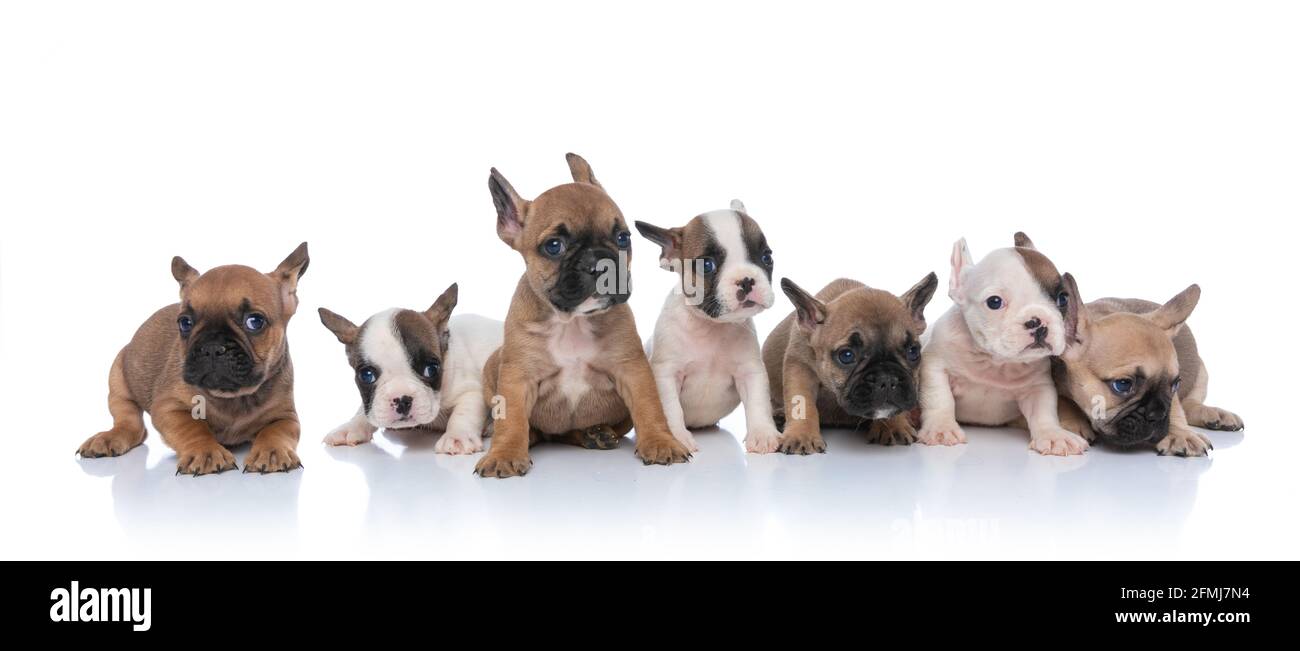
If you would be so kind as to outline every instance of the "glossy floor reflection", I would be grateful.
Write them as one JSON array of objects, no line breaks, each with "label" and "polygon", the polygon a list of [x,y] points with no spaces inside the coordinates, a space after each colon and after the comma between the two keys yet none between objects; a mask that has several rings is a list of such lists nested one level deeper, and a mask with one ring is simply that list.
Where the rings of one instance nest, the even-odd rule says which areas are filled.
[{"label": "glossy floor reflection", "polygon": [[[1007,429],[971,429],[969,445],[949,448],[875,446],[850,431],[827,432],[828,454],[814,456],[748,455],[728,428],[700,432],[701,450],[689,465],[647,468],[634,459],[632,439],[614,451],[591,451],[553,444],[534,447],[534,470],[524,479],[484,480],[471,474],[476,458],[434,455],[434,436],[382,431],[371,444],[348,449],[303,445],[304,471],[264,477],[234,473],[198,478],[174,477],[174,456],[154,438],[120,459],[76,461],[86,476],[107,483],[119,535],[104,535],[99,551],[110,556],[144,557],[205,554],[227,557],[455,558],[484,556],[605,558],[634,556],[743,558],[760,557],[1160,557],[1200,555],[1187,531],[1189,517],[1197,507],[1200,479],[1244,438],[1241,433],[1212,433],[1216,457],[1205,459],[1162,458],[1151,453],[1095,449],[1083,457],[1045,458],[1026,450],[1026,433]],[[739,427],[735,416],[723,426]]]}]

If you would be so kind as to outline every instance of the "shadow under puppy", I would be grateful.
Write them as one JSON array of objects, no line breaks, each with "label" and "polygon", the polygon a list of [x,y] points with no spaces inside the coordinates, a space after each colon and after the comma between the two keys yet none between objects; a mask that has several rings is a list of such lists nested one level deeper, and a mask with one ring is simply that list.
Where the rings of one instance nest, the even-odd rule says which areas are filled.
[{"label": "shadow under puppy", "polygon": [[[1243,428],[1242,420],[1233,412],[1205,405],[1209,377],[1191,331],[1185,323],[1199,301],[1200,287],[1192,285],[1163,305],[1138,299],[1104,298],[1079,307],[1078,343],[1071,345],[1053,364],[1054,377],[1062,398],[1059,409],[1062,426],[1092,441],[1097,439],[1123,447],[1153,446],[1160,455],[1205,456],[1213,447],[1208,438],[1188,427],[1235,431]],[[1072,278],[1067,280],[1067,292],[1082,300]]]},{"label": "shadow under puppy", "polygon": [[746,415],[746,449],[751,452],[775,452],[780,434],[773,421],[769,384],[752,317],[773,305],[775,296],[771,284],[773,257],[764,234],[739,200],[732,201],[730,209],[713,211],[695,217],[684,226],[665,229],[640,221],[634,223],[641,234],[662,247],[660,265],[677,273],[680,281],[666,299],[647,349],[666,417],[675,438],[694,453],[699,448],[689,428],[711,427],[743,401]]},{"label": "shadow under puppy", "polygon": [[293,397],[293,371],[286,341],[286,328],[298,305],[296,287],[310,260],[305,242],[267,275],[242,265],[219,266],[201,274],[178,256],[172,259],[172,272],[180,287],[180,302],[160,309],[145,321],[112,363],[109,380],[109,407],[114,426],[89,438],[78,451],[82,457],[118,456],[143,442],[146,433],[141,412],[148,412],[163,441],[177,453],[177,474],[204,475],[237,468],[235,458],[226,447],[253,441],[245,462],[245,471],[276,472],[302,467],[295,450],[300,428]]},{"label": "shadow under puppy", "polygon": [[780,285],[797,309],[771,332],[761,351],[771,385],[771,395],[783,397],[778,418],[785,421],[779,450],[788,454],[808,454],[826,449],[820,426],[857,428],[869,420],[868,439],[886,445],[913,443],[916,434],[908,413],[917,405],[918,370],[921,362],[921,335],[927,329],[923,311],[937,289],[937,276],[932,272],[900,297],[849,279],[834,280],[813,297],[787,278]]},{"label": "shadow under puppy", "polygon": [[356,416],[329,433],[323,441],[330,445],[356,445],[369,442],[378,428],[399,429],[422,427],[444,432],[434,447],[436,453],[469,454],[481,451],[488,412],[482,395],[482,366],[503,341],[503,322],[472,314],[450,316],[458,301],[458,287],[454,283],[424,312],[394,308],[373,315],[360,326],[325,308],[318,309],[323,324],[344,344],[362,402]]},{"label": "shadow under puppy", "polygon": [[488,184],[497,212],[497,235],[524,258],[526,269],[517,286],[506,318],[504,342],[483,369],[484,396],[493,409],[492,444],[475,471],[486,478],[524,475],[532,466],[528,446],[543,438],[599,449],[613,449],[634,425],[637,433],[636,455],[647,464],[668,464],[687,461],[690,452],[674,438],[665,419],[654,379],[628,304],[631,288],[627,271],[631,256],[631,236],[621,211],[596,179],[587,161],[574,154],[566,155],[574,182],[556,186],[530,201],[522,199],[500,172],[492,169]]}]

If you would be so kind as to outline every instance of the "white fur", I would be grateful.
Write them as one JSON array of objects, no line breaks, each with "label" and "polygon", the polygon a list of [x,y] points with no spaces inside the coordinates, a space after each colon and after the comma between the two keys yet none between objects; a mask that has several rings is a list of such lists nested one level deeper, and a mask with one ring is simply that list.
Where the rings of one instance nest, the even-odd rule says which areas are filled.
[{"label": "white fur", "polygon": [[[1044,454],[1081,454],[1089,447],[1085,439],[1060,427],[1057,414],[1057,395],[1050,371],[1050,355],[1059,355],[1065,350],[1064,322],[1054,301],[1047,299],[1015,249],[1000,249],[989,254],[978,264],[973,264],[963,239],[954,246],[950,296],[955,304],[927,332],[921,371],[922,426],[918,436],[922,443],[952,445],[966,442],[965,434],[958,423],[1003,426],[1023,414],[1030,428],[1030,448]],[[1048,327],[1047,348],[1026,349],[1034,337],[1022,324],[1035,316]],[[984,302],[993,294],[1004,298],[1004,307],[991,311]]]},{"label": "white fur", "polygon": [[547,342],[548,350],[559,370],[556,382],[560,391],[572,406],[576,407],[584,396],[592,390],[590,365],[601,355],[601,350],[596,341],[590,320],[582,317],[567,318],[556,316],[548,329],[549,335]]},{"label": "white fur", "polygon": [[[718,298],[723,308],[718,320],[744,322],[756,314],[772,306],[774,301],[774,291],[763,269],[748,259],[748,251],[745,245],[740,215],[734,210],[719,210],[703,214],[703,220],[713,234],[714,238],[726,253],[721,268],[716,271],[717,277]],[[741,302],[736,295],[738,284],[743,278],[752,278],[755,282],[750,294],[756,305],[746,308],[741,306]]]}]

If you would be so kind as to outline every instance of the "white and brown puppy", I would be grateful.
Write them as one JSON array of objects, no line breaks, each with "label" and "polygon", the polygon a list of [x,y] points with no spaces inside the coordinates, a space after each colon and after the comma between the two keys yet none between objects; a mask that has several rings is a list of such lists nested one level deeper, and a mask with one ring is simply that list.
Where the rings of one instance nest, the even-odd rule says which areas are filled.
[{"label": "white and brown puppy", "polygon": [[682,227],[662,228],[640,221],[634,223],[641,234],[661,246],[660,265],[678,274],[680,281],[665,301],[647,350],[668,423],[676,439],[693,452],[699,448],[689,428],[711,427],[743,402],[746,416],[746,450],[763,454],[776,451],[780,435],[773,421],[769,386],[752,317],[773,305],[774,297],[771,281],[773,258],[765,236],[739,200],[732,201],[730,209],[699,214]]},{"label": "white and brown puppy", "polygon": [[[1163,305],[1138,299],[1104,298],[1079,307],[1078,339],[1052,366],[1061,397],[1060,414],[1063,426],[1088,438],[1124,447],[1153,446],[1160,455],[1205,456],[1213,446],[1208,439],[1188,426],[1217,430],[1241,430],[1242,419],[1230,411],[1205,405],[1209,377],[1190,328],[1184,323],[1199,302],[1200,287],[1192,285]],[[1068,280],[1066,290],[1081,301],[1080,293]]]},{"label": "white and brown puppy", "polygon": [[447,454],[469,454],[481,451],[488,410],[482,395],[481,368],[503,340],[503,323],[473,314],[450,316],[458,300],[457,284],[453,284],[424,312],[394,308],[373,315],[360,326],[325,308],[318,309],[323,324],[344,344],[362,402],[356,416],[329,433],[323,441],[330,445],[355,445],[368,442],[379,428],[398,429],[424,427],[443,432],[434,451]]},{"label": "white and brown puppy", "polygon": [[993,426],[1010,425],[1023,416],[1030,433],[1030,448],[1043,454],[1067,455],[1084,453],[1089,443],[1082,437],[1063,428],[1058,419],[1056,390],[1051,377],[1051,357],[1063,354],[1075,337],[1077,306],[1065,288],[1065,281],[1049,258],[1040,253],[1023,233],[1016,233],[1013,247],[992,251],[976,265],[964,239],[958,241],[952,250],[949,295],[955,304],[936,322],[928,337],[922,369],[922,424],[917,438],[924,443],[950,445],[966,442],[966,436],[959,423]]}]

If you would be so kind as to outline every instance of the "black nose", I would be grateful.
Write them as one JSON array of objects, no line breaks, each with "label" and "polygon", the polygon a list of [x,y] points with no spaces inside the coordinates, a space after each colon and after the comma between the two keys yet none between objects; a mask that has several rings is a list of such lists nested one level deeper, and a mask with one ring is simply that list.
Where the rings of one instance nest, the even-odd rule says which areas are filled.
[{"label": "black nose", "polygon": [[1034,337],[1036,341],[1041,342],[1045,340],[1048,332],[1047,326],[1039,326],[1034,332]]},{"label": "black nose", "polygon": [[748,294],[752,289],[755,283],[755,279],[746,277],[736,283],[740,288],[743,294]]},{"label": "black nose", "polygon": [[402,396],[399,398],[395,398],[393,401],[394,407],[398,414],[404,416],[408,415],[411,410],[413,399],[411,396]]},{"label": "black nose", "polygon": [[217,341],[205,342],[200,346],[199,351],[200,355],[207,357],[219,357],[227,354],[228,348],[225,342]]},{"label": "black nose", "polygon": [[1033,330],[1040,327],[1042,324],[1040,318],[1035,317],[1024,323],[1024,327],[1028,330]]}]

